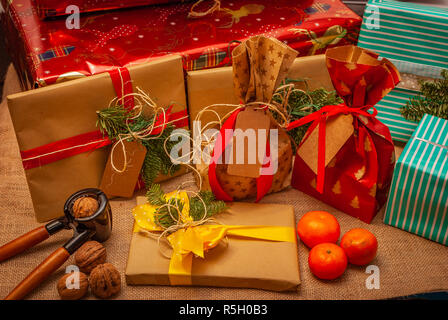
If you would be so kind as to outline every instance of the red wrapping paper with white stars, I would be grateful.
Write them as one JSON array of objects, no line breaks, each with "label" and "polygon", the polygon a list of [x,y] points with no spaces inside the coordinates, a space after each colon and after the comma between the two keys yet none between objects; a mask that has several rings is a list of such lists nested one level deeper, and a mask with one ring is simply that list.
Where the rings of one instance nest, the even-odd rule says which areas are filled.
[{"label": "red wrapping paper with white stars", "polygon": [[58,16],[66,14],[66,9],[68,6],[75,5],[79,8],[80,12],[88,12],[127,8],[140,6],[181,2],[181,0],[64,0],[35,0],[40,18],[44,18]]},{"label": "red wrapping paper with white stars", "polygon": [[39,19],[34,0],[0,0],[2,7],[0,11],[9,49],[15,65],[25,88],[44,86],[59,82],[107,71],[120,66],[128,66],[149,61],[154,58],[172,53],[182,53],[185,70],[195,70],[230,65],[230,53],[237,44],[234,40],[244,40],[251,36],[261,34],[274,37],[288,44],[302,56],[324,53],[327,47],[344,45],[356,42],[362,19],[349,9],[338,0],[240,0],[222,1],[221,9],[201,18],[188,18],[192,3],[188,2],[166,5],[148,6],[131,9],[107,11],[80,16],[80,29],[67,29],[65,17],[43,20]]}]

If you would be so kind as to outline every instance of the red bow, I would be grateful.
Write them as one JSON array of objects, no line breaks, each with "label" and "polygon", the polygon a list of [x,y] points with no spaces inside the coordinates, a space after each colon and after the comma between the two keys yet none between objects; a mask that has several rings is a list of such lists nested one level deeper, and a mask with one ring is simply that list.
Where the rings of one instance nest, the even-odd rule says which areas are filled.
[{"label": "red bow", "polygon": [[[238,115],[243,109],[238,109],[232,113],[228,119],[224,123],[221,128],[216,141],[212,155],[212,159],[208,169],[209,182],[212,190],[215,196],[218,200],[229,201],[233,201],[233,198],[224,191],[219,182],[216,175],[216,166],[223,154],[225,150],[232,140],[234,126]],[[273,174],[271,171],[266,174],[261,174],[257,179],[257,194],[256,203],[268,192],[272,185],[273,179]],[[265,157],[262,168],[269,168],[272,160],[270,157],[270,147],[269,140],[267,140]]]},{"label": "red bow", "polygon": [[[354,123],[355,129],[358,129],[358,138],[357,151],[363,155],[364,155],[364,145],[363,145],[366,135],[373,146],[372,139],[364,126],[359,127],[359,116],[361,115],[370,118],[375,118],[377,114],[377,110],[372,106],[365,106],[357,108],[348,107],[344,102],[338,105],[332,105],[326,106],[315,112],[309,115],[290,123],[287,128],[288,131],[306,124],[311,123],[311,125],[307,131],[300,145],[302,145],[312,131],[319,125],[318,140],[318,156],[317,177],[316,190],[321,193],[323,193],[325,174],[326,137],[326,122],[328,118],[341,114],[352,114],[354,117]],[[369,109],[373,109],[373,113],[368,112]]]}]

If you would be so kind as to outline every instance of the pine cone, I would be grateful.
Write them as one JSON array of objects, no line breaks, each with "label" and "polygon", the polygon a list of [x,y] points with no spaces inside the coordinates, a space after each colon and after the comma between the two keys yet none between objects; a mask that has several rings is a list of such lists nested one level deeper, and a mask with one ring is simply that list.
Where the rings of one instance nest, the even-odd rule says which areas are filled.
[{"label": "pine cone", "polygon": [[[84,273],[80,272],[74,272],[66,274],[58,281],[57,285],[57,289],[61,299],[64,300],[78,300],[85,296],[88,290],[89,285],[88,278]],[[79,288],[67,288],[67,277],[74,277],[71,279],[76,279],[77,275],[79,276]]]},{"label": "pine cone", "polygon": [[103,245],[96,241],[88,241],[77,250],[75,256],[75,262],[82,272],[89,273],[97,266],[101,264],[105,263],[107,256],[106,250]]},{"label": "pine cone", "polygon": [[121,289],[121,277],[119,272],[113,265],[109,263],[99,265],[93,269],[91,273],[89,278],[89,282],[91,289],[92,293],[99,298],[105,299],[110,297],[118,293]]}]

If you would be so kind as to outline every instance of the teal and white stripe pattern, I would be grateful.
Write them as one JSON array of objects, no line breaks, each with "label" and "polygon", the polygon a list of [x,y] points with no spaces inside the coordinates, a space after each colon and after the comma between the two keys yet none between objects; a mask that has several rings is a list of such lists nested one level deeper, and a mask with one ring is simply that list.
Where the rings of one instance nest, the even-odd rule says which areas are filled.
[{"label": "teal and white stripe pattern", "polygon": [[394,140],[397,141],[407,142],[410,138],[417,127],[418,123],[406,119],[401,115],[400,108],[405,105],[409,98],[418,94],[420,92],[406,89],[396,88],[375,105],[378,112],[377,118],[388,127]]},{"label": "teal and white stripe pattern", "polygon": [[[413,74],[431,78],[440,78],[441,69],[448,69],[448,9],[388,0],[370,0],[366,7],[366,11],[358,42],[359,46],[373,51],[391,60],[400,72]],[[400,109],[410,97],[415,96],[419,92],[411,90],[397,88],[393,90],[376,105],[378,112],[378,119],[389,127],[393,140],[407,142],[418,124],[405,119],[401,116]],[[376,10],[379,14],[379,29],[368,28],[368,24],[372,18],[372,13]]]},{"label": "teal and white stripe pattern", "polygon": [[448,121],[429,115],[425,115],[419,124],[411,139],[398,160],[395,168],[391,187],[384,218],[384,223],[407,231],[448,246]]},{"label": "teal and white stripe pattern", "polygon": [[[362,29],[358,41],[359,45],[365,48],[370,49],[387,58],[443,68],[448,68],[448,9],[410,3],[400,2],[388,0],[370,0],[366,7]],[[379,29],[369,28],[367,25],[372,18],[372,14],[376,9],[379,13]]]}]

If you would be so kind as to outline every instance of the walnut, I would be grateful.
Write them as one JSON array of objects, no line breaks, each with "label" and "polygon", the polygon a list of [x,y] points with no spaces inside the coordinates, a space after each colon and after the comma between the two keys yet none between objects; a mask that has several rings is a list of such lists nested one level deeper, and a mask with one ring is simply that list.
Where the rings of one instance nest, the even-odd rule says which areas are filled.
[{"label": "walnut", "polygon": [[105,299],[110,297],[118,293],[121,289],[121,277],[119,272],[113,265],[109,263],[99,265],[93,269],[91,273],[89,278],[89,282],[91,289],[92,293],[97,297]]},{"label": "walnut", "polygon": [[75,262],[82,272],[89,273],[97,266],[101,264],[105,263],[107,255],[105,247],[100,243],[96,241],[89,241],[84,244],[76,251],[75,256]]},{"label": "walnut", "polygon": [[91,197],[82,197],[75,200],[75,201],[73,205],[73,214],[75,218],[83,218],[91,216],[96,212],[99,206],[97,200]]},{"label": "walnut", "polygon": [[[60,296],[62,300],[76,300],[80,299],[85,296],[88,290],[89,285],[88,278],[84,273],[80,272],[69,273],[64,275],[57,283],[57,289]],[[77,279],[79,279],[79,287],[73,282]],[[69,282],[69,288],[67,288],[67,279]],[[72,277],[69,279],[67,278]]]}]

